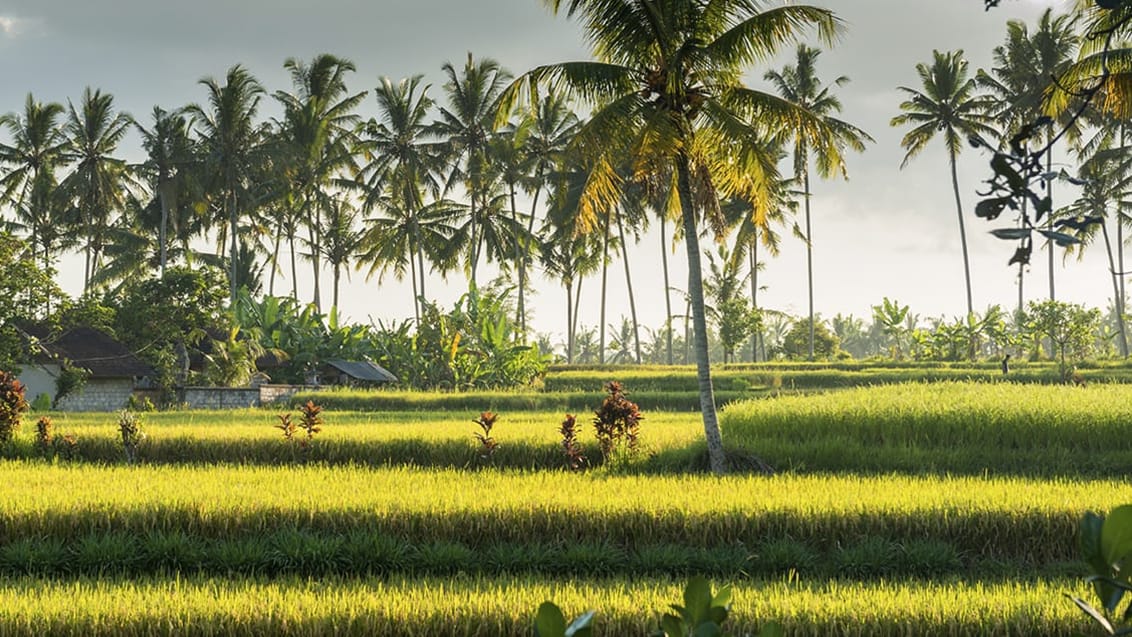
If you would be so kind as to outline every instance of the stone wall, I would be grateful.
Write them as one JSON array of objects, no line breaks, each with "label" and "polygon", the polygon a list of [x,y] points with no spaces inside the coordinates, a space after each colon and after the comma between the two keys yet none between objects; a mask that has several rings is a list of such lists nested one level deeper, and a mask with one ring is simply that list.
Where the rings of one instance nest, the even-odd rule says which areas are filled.
[{"label": "stone wall", "polygon": [[186,387],[180,390],[179,402],[193,409],[238,409],[260,406],[260,390],[256,388],[226,388],[204,387]]},{"label": "stone wall", "polygon": [[111,412],[126,408],[134,389],[134,383],[132,379],[89,379],[80,391],[74,394],[66,396],[60,401],[58,408],[63,411],[94,411]]},{"label": "stone wall", "polygon": [[288,385],[266,384],[260,386],[260,405],[266,405],[284,402],[291,398],[296,392],[315,389],[318,387],[306,385]]}]

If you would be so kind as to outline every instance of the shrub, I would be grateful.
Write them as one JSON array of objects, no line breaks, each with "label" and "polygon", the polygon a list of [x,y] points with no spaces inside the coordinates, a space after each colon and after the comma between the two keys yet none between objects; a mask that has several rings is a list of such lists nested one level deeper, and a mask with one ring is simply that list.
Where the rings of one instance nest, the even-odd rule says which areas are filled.
[{"label": "shrub", "polygon": [[321,432],[323,421],[321,417],[322,407],[316,404],[312,401],[308,400],[305,404],[300,407],[301,414],[301,418],[298,426],[305,432],[306,437],[300,441],[300,446],[304,454],[308,454],[315,435]]},{"label": "shrub", "polygon": [[126,462],[131,465],[136,464],[138,460],[138,450],[141,442],[145,439],[145,435],[141,428],[141,421],[137,414],[128,410],[121,410],[118,423]]},{"label": "shrub", "polygon": [[6,443],[12,440],[20,425],[21,415],[30,408],[25,398],[26,388],[11,372],[0,371],[0,443]]},{"label": "shrub", "polygon": [[581,469],[586,463],[586,459],[578,442],[577,437],[577,431],[576,416],[567,413],[560,426],[559,431],[562,437],[561,443],[566,461],[567,468],[573,471]]},{"label": "shrub", "polygon": [[480,427],[481,431],[473,434],[480,443],[478,454],[481,460],[490,461],[492,457],[498,448],[498,443],[491,435],[492,429],[499,415],[488,411],[484,411],[474,422]]},{"label": "shrub", "polygon": [[620,382],[612,381],[605,386],[608,393],[598,410],[595,410],[594,427],[604,460],[608,460],[617,445],[623,443],[629,452],[636,451],[639,439],[639,424],[643,417],[640,413],[638,405],[628,400]]},{"label": "shrub", "polygon": [[36,424],[36,437],[34,445],[37,452],[44,457],[47,458],[51,456],[54,448],[53,446],[52,423],[49,417],[44,416],[39,419]]}]

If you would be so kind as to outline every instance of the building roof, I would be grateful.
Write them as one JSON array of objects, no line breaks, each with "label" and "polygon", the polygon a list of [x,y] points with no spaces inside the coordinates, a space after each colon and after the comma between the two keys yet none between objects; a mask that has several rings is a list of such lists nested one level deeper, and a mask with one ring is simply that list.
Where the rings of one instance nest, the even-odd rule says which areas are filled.
[{"label": "building roof", "polygon": [[141,360],[120,342],[102,331],[88,327],[75,327],[54,338],[41,338],[39,344],[48,359],[59,362],[66,361],[75,366],[89,370],[92,379],[105,378],[130,378],[156,375],[152,367]]},{"label": "building roof", "polygon": [[325,364],[332,367],[356,380],[379,383],[398,382],[397,377],[382,367],[370,361],[346,361],[338,359],[325,360]]}]

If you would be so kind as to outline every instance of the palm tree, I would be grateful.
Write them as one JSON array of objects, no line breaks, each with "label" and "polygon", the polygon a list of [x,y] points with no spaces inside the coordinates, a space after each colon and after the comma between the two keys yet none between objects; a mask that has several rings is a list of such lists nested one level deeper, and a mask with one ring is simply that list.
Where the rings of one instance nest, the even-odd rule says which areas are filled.
[{"label": "palm tree", "polygon": [[161,215],[159,227],[160,273],[164,277],[168,254],[167,232],[172,212],[179,207],[177,199],[179,194],[184,194],[191,166],[196,160],[195,148],[191,135],[191,123],[182,111],[169,112],[155,105],[152,112],[153,123],[149,129],[136,122],[136,127],[142,136],[142,143],[148,157],[142,166],[144,171],[149,173],[160,205]]},{"label": "palm tree", "polygon": [[335,197],[326,210],[327,214],[326,224],[322,229],[321,240],[316,249],[321,250],[321,255],[332,268],[332,308],[338,308],[341,273],[345,269],[349,278],[348,267],[358,254],[364,239],[364,234],[357,226],[357,212],[344,197]]},{"label": "palm tree", "polygon": [[58,212],[55,170],[63,161],[66,139],[58,121],[64,110],[61,104],[38,102],[28,93],[23,114],[11,113],[0,116],[0,127],[7,129],[12,140],[11,145],[0,144],[0,166],[6,165],[11,167],[0,179],[0,197],[12,203],[18,218],[27,228],[34,258],[37,244],[42,251],[42,264],[49,269],[51,262],[51,252],[62,235],[55,222]]},{"label": "palm tree", "polygon": [[448,185],[458,182],[464,183],[469,195],[470,224],[468,237],[470,281],[475,285],[483,240],[479,223],[481,215],[480,209],[487,205],[488,193],[486,179],[489,161],[489,141],[494,132],[499,99],[509,77],[499,64],[485,57],[477,63],[469,52],[464,68],[459,72],[448,62],[441,67],[448,79],[444,86],[450,107],[440,107],[439,118],[432,127],[434,134],[446,141],[453,166]]},{"label": "palm tree", "polygon": [[297,205],[296,212],[307,227],[314,282],[313,299],[316,309],[321,309],[320,275],[322,212],[330,213],[335,204],[328,190],[333,180],[346,169],[356,171],[355,160],[356,145],[353,131],[360,118],[353,111],[364,98],[367,92],[348,94],[345,75],[356,70],[353,62],[327,54],[317,55],[309,64],[293,58],[286,59],[284,66],[291,75],[294,92],[277,91],[274,96],[283,107],[283,117],[279,125],[288,184]]},{"label": "palm tree", "polygon": [[717,193],[738,190],[741,174],[777,172],[772,159],[765,156],[757,129],[781,127],[793,119],[802,119],[817,127],[821,121],[794,105],[741,84],[741,71],[748,65],[765,60],[807,26],[814,26],[827,41],[835,35],[839,23],[829,10],[800,5],[788,5],[761,12],[752,1],[735,0],[547,0],[551,8],[579,18],[598,61],[555,64],[538,67],[513,84],[501,112],[510,114],[511,106],[532,83],[560,87],[593,103],[595,111],[574,142],[594,158],[595,169],[585,187],[580,208],[580,230],[589,231],[601,210],[616,202],[620,188],[616,169],[629,159],[634,172],[655,172],[666,166],[675,174],[689,268],[689,291],[695,332],[697,371],[705,432],[712,471],[723,474],[726,465],[711,379],[699,241],[700,222],[719,224]]},{"label": "palm tree", "polygon": [[966,139],[973,137],[991,137],[997,132],[991,125],[994,119],[988,112],[993,106],[990,98],[977,94],[977,82],[968,76],[968,67],[961,50],[944,53],[933,51],[932,65],[921,63],[915,66],[922,82],[922,90],[899,87],[909,98],[900,105],[902,113],[891,120],[891,126],[913,125],[912,129],[903,138],[901,144],[907,151],[900,168],[903,168],[926,147],[938,132],[942,132],[948,155],[961,240],[966,288],[967,314],[974,313],[968,252],[957,173],[957,157]]},{"label": "palm tree", "polygon": [[[1054,17],[1052,9],[1047,8],[1040,16],[1037,29],[1031,34],[1025,22],[1011,20],[1007,25],[1007,36],[1004,43],[993,50],[994,65],[989,73],[980,70],[977,74],[977,82],[997,98],[993,113],[996,120],[1003,124],[1003,137],[1009,139],[1024,126],[1031,124],[1044,115],[1052,116],[1057,126],[1047,127],[1047,142],[1067,127],[1074,137],[1078,134],[1069,108],[1065,107],[1053,111],[1051,101],[1061,77],[1065,76],[1075,56],[1080,39],[1077,30],[1077,17],[1067,14]],[[1047,242],[1050,298],[1055,298],[1054,259],[1054,242]],[[1019,301],[1021,306],[1021,294],[1024,264],[1019,264]],[[1047,171],[1051,170],[1052,154],[1047,154]],[[1052,228],[1052,216],[1047,216],[1047,230]]]},{"label": "palm tree", "polygon": [[264,89],[254,77],[240,65],[229,68],[223,86],[211,77],[201,80],[208,93],[208,110],[195,104],[188,107],[200,128],[202,150],[206,159],[206,168],[220,198],[223,218],[228,225],[230,296],[234,300],[242,282],[238,280],[237,266],[240,256],[239,220],[242,214],[247,214],[254,205],[249,195],[252,177],[258,169],[257,165],[264,135],[263,127],[255,121]]},{"label": "palm tree", "polygon": [[443,145],[433,137],[427,119],[435,103],[428,95],[429,85],[421,86],[422,77],[418,75],[395,83],[385,77],[374,91],[379,106],[380,120],[371,119],[364,128],[359,149],[369,162],[361,169],[359,181],[364,183],[363,205],[366,210],[373,210],[382,201],[391,203],[379,205],[404,223],[397,229],[408,234],[400,238],[408,252],[404,257],[410,260],[414,298],[414,314],[419,320],[425,296],[425,243],[421,228],[424,220],[413,217],[426,209],[425,195],[438,200],[442,187],[437,178],[443,168]]},{"label": "palm tree", "polygon": [[[524,150],[531,172],[528,182],[532,195],[531,210],[527,220],[527,236],[533,238],[540,196],[547,185],[547,178],[561,161],[563,153],[579,127],[580,121],[574,112],[570,110],[568,102],[559,94],[550,91],[543,95],[536,92],[533,106],[527,113],[523,125],[526,131]],[[533,242],[522,249],[521,261],[518,265],[520,300],[520,330],[525,334],[527,314],[523,296],[527,285],[527,276],[534,247]]]},{"label": "palm tree", "polygon": [[114,111],[113,96],[88,87],[84,92],[78,110],[72,103],[68,106],[66,159],[74,164],[72,171],[62,182],[61,187],[77,213],[85,246],[84,292],[89,291],[91,281],[97,273],[114,213],[123,210],[126,204],[131,177],[129,168],[124,160],[113,157],[119,144],[129,130],[132,120],[128,114]]},{"label": "palm tree", "polygon": [[814,358],[813,248],[813,239],[811,219],[810,159],[812,150],[819,176],[829,178],[837,174],[848,178],[842,153],[847,147],[859,152],[864,150],[866,142],[874,141],[868,134],[856,127],[832,116],[841,111],[841,103],[831,90],[849,82],[848,76],[840,76],[830,85],[823,86],[816,73],[815,67],[820,51],[801,43],[797,50],[795,65],[787,65],[782,71],[768,71],[764,77],[772,83],[781,96],[819,117],[826,126],[817,132],[821,137],[814,140],[805,126],[788,131],[794,146],[794,175],[802,181],[805,218],[805,236],[807,256],[808,305],[810,330],[809,341],[809,358]]}]

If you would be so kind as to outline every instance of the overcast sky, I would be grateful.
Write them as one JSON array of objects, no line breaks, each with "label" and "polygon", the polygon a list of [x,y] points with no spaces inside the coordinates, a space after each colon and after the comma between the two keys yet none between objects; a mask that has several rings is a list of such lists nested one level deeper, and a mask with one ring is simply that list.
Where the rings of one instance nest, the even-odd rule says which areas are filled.
[{"label": "overcast sky", "polygon": [[[382,75],[396,79],[421,73],[434,84],[432,95],[442,101],[440,66],[447,60],[459,65],[468,53],[495,58],[515,74],[541,63],[588,57],[578,27],[564,17],[555,18],[538,0],[269,0],[198,0],[190,3],[161,0],[0,0],[0,111],[18,110],[29,91],[39,100],[75,101],[87,85],[113,93],[120,108],[145,119],[154,104],[169,108],[204,99],[201,77],[222,77],[231,64],[244,64],[271,90],[290,88],[282,63],[288,57],[307,59],[325,51],[354,60],[359,71],[349,79],[353,90],[371,89]],[[965,308],[958,227],[944,150],[935,144],[901,172],[900,131],[888,127],[902,98],[896,86],[918,87],[914,64],[930,60],[933,50],[963,49],[973,69],[989,66],[991,49],[1004,39],[1007,20],[1033,22],[1045,7],[1063,8],[1066,3],[1047,0],[1012,0],[987,13],[981,0],[852,0],[816,2],[834,9],[849,27],[841,41],[819,58],[818,73],[827,80],[846,74],[852,81],[840,89],[844,118],[867,130],[877,141],[864,154],[849,157],[850,181],[815,182],[813,200],[816,310],[828,318],[839,312],[865,317],[885,295],[910,305],[921,316],[959,317]],[[988,158],[968,149],[960,158],[960,177],[965,207],[977,310],[997,302],[1010,310],[1016,302],[1015,269],[1005,267],[1014,246],[986,234],[993,226],[971,215],[979,182],[989,176]],[[781,255],[769,261],[763,276],[765,306],[802,315],[806,308],[804,246],[787,235]],[[354,320],[404,318],[413,314],[407,283],[367,281],[357,272],[344,295],[343,311]],[[1082,262],[1057,263],[1058,298],[1104,307],[1111,295],[1100,247]],[[642,323],[655,328],[663,323],[659,238],[651,234],[631,253]],[[540,332],[564,333],[564,294],[556,283],[540,279],[534,326]],[[612,270],[610,324],[629,311],[623,296],[623,271],[619,263]],[[1037,256],[1026,286],[1028,299],[1047,296],[1045,255]],[[459,276],[432,284],[429,295],[448,303],[467,287]],[[581,323],[597,325],[597,280],[587,282]],[[64,287],[74,293],[81,285],[81,260],[62,262]],[[682,245],[673,253],[674,286],[684,288]],[[748,82],[760,88],[767,66],[751,69]],[[139,158],[136,136],[122,150],[131,159]],[[362,114],[375,115],[375,101],[368,97]],[[1059,198],[1055,190],[1055,205],[1068,204],[1069,191]],[[772,66],[789,61],[790,50]]]}]

